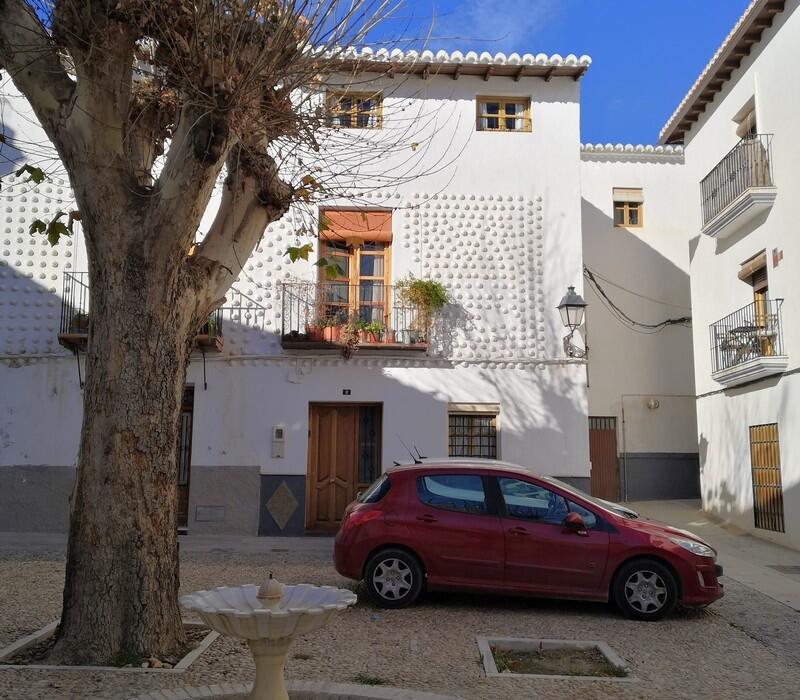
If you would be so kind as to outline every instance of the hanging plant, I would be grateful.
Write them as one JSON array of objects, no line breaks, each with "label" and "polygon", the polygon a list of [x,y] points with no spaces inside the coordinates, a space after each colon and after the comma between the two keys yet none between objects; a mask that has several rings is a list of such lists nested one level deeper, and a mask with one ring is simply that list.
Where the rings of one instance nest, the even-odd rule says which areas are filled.
[{"label": "hanging plant", "polygon": [[345,359],[349,359],[358,349],[360,340],[361,320],[350,320],[342,325],[339,337],[339,342],[341,346],[341,354]]},{"label": "hanging plant", "polygon": [[417,331],[417,342],[424,342],[433,319],[433,315],[451,301],[446,287],[438,281],[427,279],[418,279],[410,275],[399,281],[395,286],[397,297],[402,305],[417,308],[420,317],[414,321],[410,330]]}]

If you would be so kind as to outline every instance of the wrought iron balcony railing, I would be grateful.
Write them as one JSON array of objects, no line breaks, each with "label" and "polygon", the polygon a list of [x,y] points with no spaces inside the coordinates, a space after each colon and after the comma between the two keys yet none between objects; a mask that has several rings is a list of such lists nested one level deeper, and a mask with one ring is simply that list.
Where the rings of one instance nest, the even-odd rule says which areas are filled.
[{"label": "wrought iron balcony railing", "polygon": [[709,223],[749,188],[773,187],[771,148],[772,134],[759,134],[744,138],[729,152],[701,182],[701,199],[703,226]]},{"label": "wrought iron balcony railing", "polygon": [[[63,292],[58,339],[63,346],[73,350],[85,350],[88,338],[89,318],[91,309],[88,272],[64,272]],[[195,338],[197,348],[220,351],[224,343],[223,322],[265,329],[266,309],[250,298],[237,290],[233,289],[228,293],[229,303],[213,312],[199,330]]]},{"label": "wrought iron balcony railing", "polygon": [[725,317],[710,326],[712,373],[716,374],[759,358],[779,357],[785,355],[781,322],[781,307],[784,299],[768,300],[764,299],[748,305]]},{"label": "wrought iron balcony railing", "polygon": [[423,350],[427,347],[430,318],[421,305],[409,302],[394,287],[375,280],[365,280],[357,285],[341,282],[290,282],[281,284],[282,332],[282,347],[300,349],[314,347],[323,349],[345,343],[346,334],[357,333],[360,346],[398,349]]}]

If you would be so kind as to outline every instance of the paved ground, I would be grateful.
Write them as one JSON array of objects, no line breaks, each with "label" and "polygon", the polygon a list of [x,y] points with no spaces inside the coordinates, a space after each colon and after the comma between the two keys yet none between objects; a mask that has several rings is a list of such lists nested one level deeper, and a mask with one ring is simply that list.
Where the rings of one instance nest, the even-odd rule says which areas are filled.
[{"label": "paved ground", "polygon": [[[290,655],[287,674],[291,680],[311,679],[347,683],[360,674],[375,676],[392,685],[478,700],[521,698],[661,698],[796,697],[800,681],[800,615],[786,605],[735,580],[726,579],[726,598],[705,611],[680,613],[661,623],[640,623],[624,620],[605,605],[467,595],[430,595],[414,608],[400,611],[377,611],[361,594],[357,607],[342,615],[318,636],[299,640]],[[330,563],[330,539],[183,538],[181,539],[183,589],[187,590],[218,585],[259,581],[270,568],[281,580],[352,586],[336,574]],[[250,680],[254,669],[243,645],[222,638],[185,674],[172,676],[137,673],[87,673],[0,669],[0,698],[19,699],[124,698],[154,690]],[[632,665],[635,682],[486,679],[479,663],[476,634],[605,640]],[[44,625],[58,616],[63,572],[63,538],[0,534],[0,647]],[[716,546],[708,524],[703,534]],[[759,562],[760,553],[744,560]]]}]

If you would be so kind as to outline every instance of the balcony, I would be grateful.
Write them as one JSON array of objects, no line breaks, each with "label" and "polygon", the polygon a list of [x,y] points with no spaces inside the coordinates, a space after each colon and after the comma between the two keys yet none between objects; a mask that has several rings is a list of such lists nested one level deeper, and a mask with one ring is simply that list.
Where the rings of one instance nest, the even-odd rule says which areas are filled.
[{"label": "balcony", "polygon": [[[68,272],[64,273],[62,305],[58,341],[61,345],[75,352],[85,351],[87,346],[90,309],[90,296],[87,272]],[[263,327],[265,318],[266,310],[248,297],[233,289],[228,295],[231,302],[213,312],[208,318],[195,337],[195,347],[201,351],[220,352],[224,346],[223,321],[251,326]]]},{"label": "balcony", "polygon": [[760,301],[746,306],[718,321],[710,326],[712,377],[716,382],[729,387],[753,381],[785,371],[788,365],[788,358],[785,354],[782,335],[781,314],[782,299]]},{"label": "balcony", "polygon": [[290,282],[281,284],[282,327],[281,340],[283,348],[289,350],[340,350],[347,356],[356,347],[368,350],[387,351],[426,351],[428,347],[429,314],[418,304],[405,302],[396,288],[377,281],[366,280],[357,285],[340,282]]},{"label": "balcony", "polygon": [[772,177],[771,146],[772,134],[759,134],[741,140],[701,182],[703,233],[715,238],[725,238],[771,208],[777,193]]}]

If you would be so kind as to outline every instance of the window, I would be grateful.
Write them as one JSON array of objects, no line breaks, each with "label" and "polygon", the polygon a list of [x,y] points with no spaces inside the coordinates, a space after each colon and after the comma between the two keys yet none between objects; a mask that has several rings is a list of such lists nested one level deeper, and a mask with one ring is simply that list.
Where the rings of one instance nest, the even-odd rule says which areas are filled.
[{"label": "window", "polygon": [[641,227],[643,224],[643,193],[641,188],[613,188],[614,224],[615,227]]},{"label": "window", "polygon": [[324,318],[345,322],[352,316],[368,323],[376,322],[386,326],[389,320],[389,302],[387,295],[390,274],[391,232],[391,212],[347,210],[323,211],[323,216],[327,223],[326,228],[320,235],[320,256],[338,263],[339,273],[335,278],[327,278],[321,270],[323,313]]},{"label": "window", "polygon": [[777,319],[773,314],[773,309],[769,299],[766,251],[762,251],[741,264],[738,277],[753,288],[753,312],[751,318],[747,318],[756,330],[752,340],[757,341],[758,349],[761,356],[771,356],[775,354],[774,342],[776,333]]},{"label": "window", "polygon": [[473,475],[444,474],[418,477],[417,486],[419,500],[424,504],[443,509],[476,514],[486,514],[488,510],[486,502],[482,477]]},{"label": "window", "polygon": [[754,524],[756,528],[785,533],[784,522],[783,496],[780,459],[780,451],[777,424],[754,425],[749,428],[753,498]]},{"label": "window", "polygon": [[377,129],[382,127],[382,97],[379,93],[334,92],[327,92],[327,120],[328,126],[342,128],[368,128]]},{"label": "window", "polygon": [[391,483],[387,475],[382,475],[356,498],[359,503],[375,503],[380,501],[389,491],[391,487]]},{"label": "window", "polygon": [[482,131],[501,131],[505,132],[520,131],[531,132],[530,100],[525,98],[477,97],[477,130]]},{"label": "window", "polygon": [[495,404],[449,404],[449,457],[471,457],[491,459],[497,459],[498,453],[497,421],[499,412],[499,406]]},{"label": "window", "polygon": [[558,494],[533,483],[513,478],[498,478],[498,483],[505,505],[507,516],[538,521],[544,523],[561,525],[569,511],[566,500]]}]

